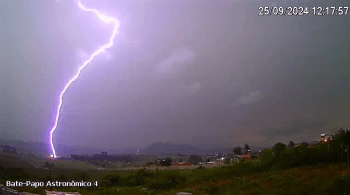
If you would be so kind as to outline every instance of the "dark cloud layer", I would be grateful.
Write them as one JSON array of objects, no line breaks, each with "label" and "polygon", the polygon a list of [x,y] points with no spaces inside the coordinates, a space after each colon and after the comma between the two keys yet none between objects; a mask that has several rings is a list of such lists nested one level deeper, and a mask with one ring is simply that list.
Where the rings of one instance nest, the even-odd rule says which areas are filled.
[{"label": "dark cloud layer", "polygon": [[[319,134],[331,128],[346,126],[350,121],[349,103],[350,95],[349,20],[349,16],[258,16],[258,6],[273,5],[272,1],[106,1],[82,1],[86,6],[95,8],[120,19],[121,25],[113,47],[98,57],[82,71],[81,77],[68,89],[65,96],[58,128],[54,136],[54,141],[59,144],[114,148],[137,147],[160,141],[178,144],[192,144],[199,147],[224,147],[247,143],[269,147],[277,141],[287,142],[292,139],[296,142],[319,139]],[[58,95],[64,84],[73,74],[89,54],[108,41],[112,27],[102,23],[91,14],[79,10],[75,1],[30,1],[6,0],[0,2],[0,77],[0,102],[0,134],[5,138],[46,142],[52,122]],[[311,1],[307,4],[299,2],[302,6],[343,6],[344,2],[335,1],[330,5],[325,2],[318,4]],[[286,5],[299,5],[296,1],[284,1]]]}]

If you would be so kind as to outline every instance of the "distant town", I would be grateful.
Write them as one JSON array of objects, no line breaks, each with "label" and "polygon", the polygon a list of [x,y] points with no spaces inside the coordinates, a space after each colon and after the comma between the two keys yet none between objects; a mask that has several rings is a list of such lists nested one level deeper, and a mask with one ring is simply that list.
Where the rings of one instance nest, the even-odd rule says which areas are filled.
[{"label": "distant town", "polygon": [[[104,151],[100,153],[91,155],[73,154],[69,156],[60,156],[55,159],[55,161],[65,160],[84,161],[98,167],[97,170],[114,169],[136,169],[145,168],[154,169],[157,167],[166,167],[174,169],[181,169],[186,168],[188,169],[201,167],[208,168],[227,165],[235,163],[239,163],[245,161],[254,161],[258,162],[264,148],[252,148],[246,143],[243,148],[239,146],[233,148],[230,152],[222,153],[216,153],[203,155],[195,154],[183,154],[187,152],[181,154],[181,150],[176,150],[178,154],[157,154],[143,153],[138,150],[136,154],[127,154],[111,155]],[[320,139],[316,141],[296,143],[292,141],[288,142],[287,148],[304,147],[313,148],[317,147],[322,143],[330,143],[333,136],[328,134],[321,134]],[[0,145],[0,152],[17,154],[17,150],[15,146],[5,145]],[[164,148],[164,143],[155,143],[149,147],[156,148],[160,146]],[[50,163],[45,163],[45,165],[37,165],[37,167],[42,167],[49,168]],[[174,146],[170,144],[169,147]]]}]

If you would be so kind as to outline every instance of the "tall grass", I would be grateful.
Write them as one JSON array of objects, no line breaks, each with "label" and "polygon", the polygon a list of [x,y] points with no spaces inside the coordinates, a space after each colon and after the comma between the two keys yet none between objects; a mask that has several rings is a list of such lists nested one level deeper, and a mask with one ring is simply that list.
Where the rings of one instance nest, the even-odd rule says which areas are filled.
[{"label": "tall grass", "polygon": [[[99,186],[89,189],[83,189],[87,192],[97,191],[105,193],[114,193],[118,188],[129,189],[130,192],[140,190],[139,188],[144,187],[154,190],[158,189],[167,190],[172,190],[186,187],[198,183],[204,186],[200,189],[207,194],[225,194],[227,187],[223,187],[212,185],[207,185],[206,182],[215,183],[224,179],[241,178],[245,178],[247,175],[256,174],[272,173],[263,178],[269,183],[271,183],[277,188],[283,188],[286,186],[296,186],[306,192],[317,191],[314,184],[306,182],[295,176],[282,176],[274,173],[274,172],[302,166],[312,166],[319,165],[323,163],[331,163],[339,160],[337,156],[332,153],[333,147],[329,150],[324,144],[319,147],[314,149],[306,148],[295,148],[282,151],[277,157],[270,151],[265,151],[261,157],[259,163],[248,161],[234,165],[219,167],[208,169],[180,170],[160,170],[157,177],[156,171],[143,169],[138,171],[105,171],[89,170],[85,171],[77,170],[70,170],[66,173],[61,170],[53,170],[51,179],[55,181],[72,181],[70,180],[98,181]],[[5,169],[0,166],[0,179],[3,183],[6,180],[46,180],[50,179],[49,175],[47,171],[37,171],[39,172],[30,171],[19,168]],[[262,194],[266,193],[262,191],[263,186],[260,180],[256,181],[243,182],[243,188],[249,186],[257,190],[253,193]],[[340,188],[344,185],[342,181],[334,180],[329,189],[333,189]],[[301,191],[294,188],[286,191],[296,193]],[[317,177],[312,180],[318,183],[322,183]],[[240,186],[241,184],[235,180],[235,185]]]}]

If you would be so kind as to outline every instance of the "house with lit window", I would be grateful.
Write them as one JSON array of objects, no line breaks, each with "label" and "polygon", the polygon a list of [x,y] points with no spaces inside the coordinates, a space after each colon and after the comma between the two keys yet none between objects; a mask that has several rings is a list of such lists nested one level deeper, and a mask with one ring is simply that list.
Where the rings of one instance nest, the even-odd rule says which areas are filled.
[{"label": "house with lit window", "polygon": [[249,154],[235,155],[232,157],[231,158],[231,163],[238,163],[244,161],[257,160],[257,155],[255,155],[248,153]]}]

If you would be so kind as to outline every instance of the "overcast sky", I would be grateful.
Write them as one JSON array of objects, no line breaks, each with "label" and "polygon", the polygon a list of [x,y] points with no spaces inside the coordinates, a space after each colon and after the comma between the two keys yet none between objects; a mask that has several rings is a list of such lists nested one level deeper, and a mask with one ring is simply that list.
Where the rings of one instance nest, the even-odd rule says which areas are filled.
[{"label": "overcast sky", "polygon": [[[171,0],[167,1],[149,0],[81,0],[86,7],[99,9],[103,13],[117,18],[121,24],[113,46],[98,57],[83,70],[81,76],[70,87],[64,96],[58,127],[54,134],[54,143],[72,146],[111,148],[142,147],[155,142],[164,142],[180,144],[191,144],[198,147],[231,147],[248,143],[255,146],[271,146],[280,140],[285,143],[318,140],[322,132],[331,133],[329,129],[350,125],[350,41],[349,16],[258,16],[258,6],[273,6],[272,1],[204,0]],[[77,69],[90,54],[107,42],[114,26],[101,22],[94,14],[79,10],[77,1],[59,0],[1,0],[0,5],[0,102],[0,136],[7,139],[46,142],[54,119],[54,113],[59,94],[67,80],[75,74]],[[339,1],[324,4],[309,0],[309,12],[312,6],[347,6]],[[280,5],[300,6],[303,1],[291,3],[281,0]]]}]

